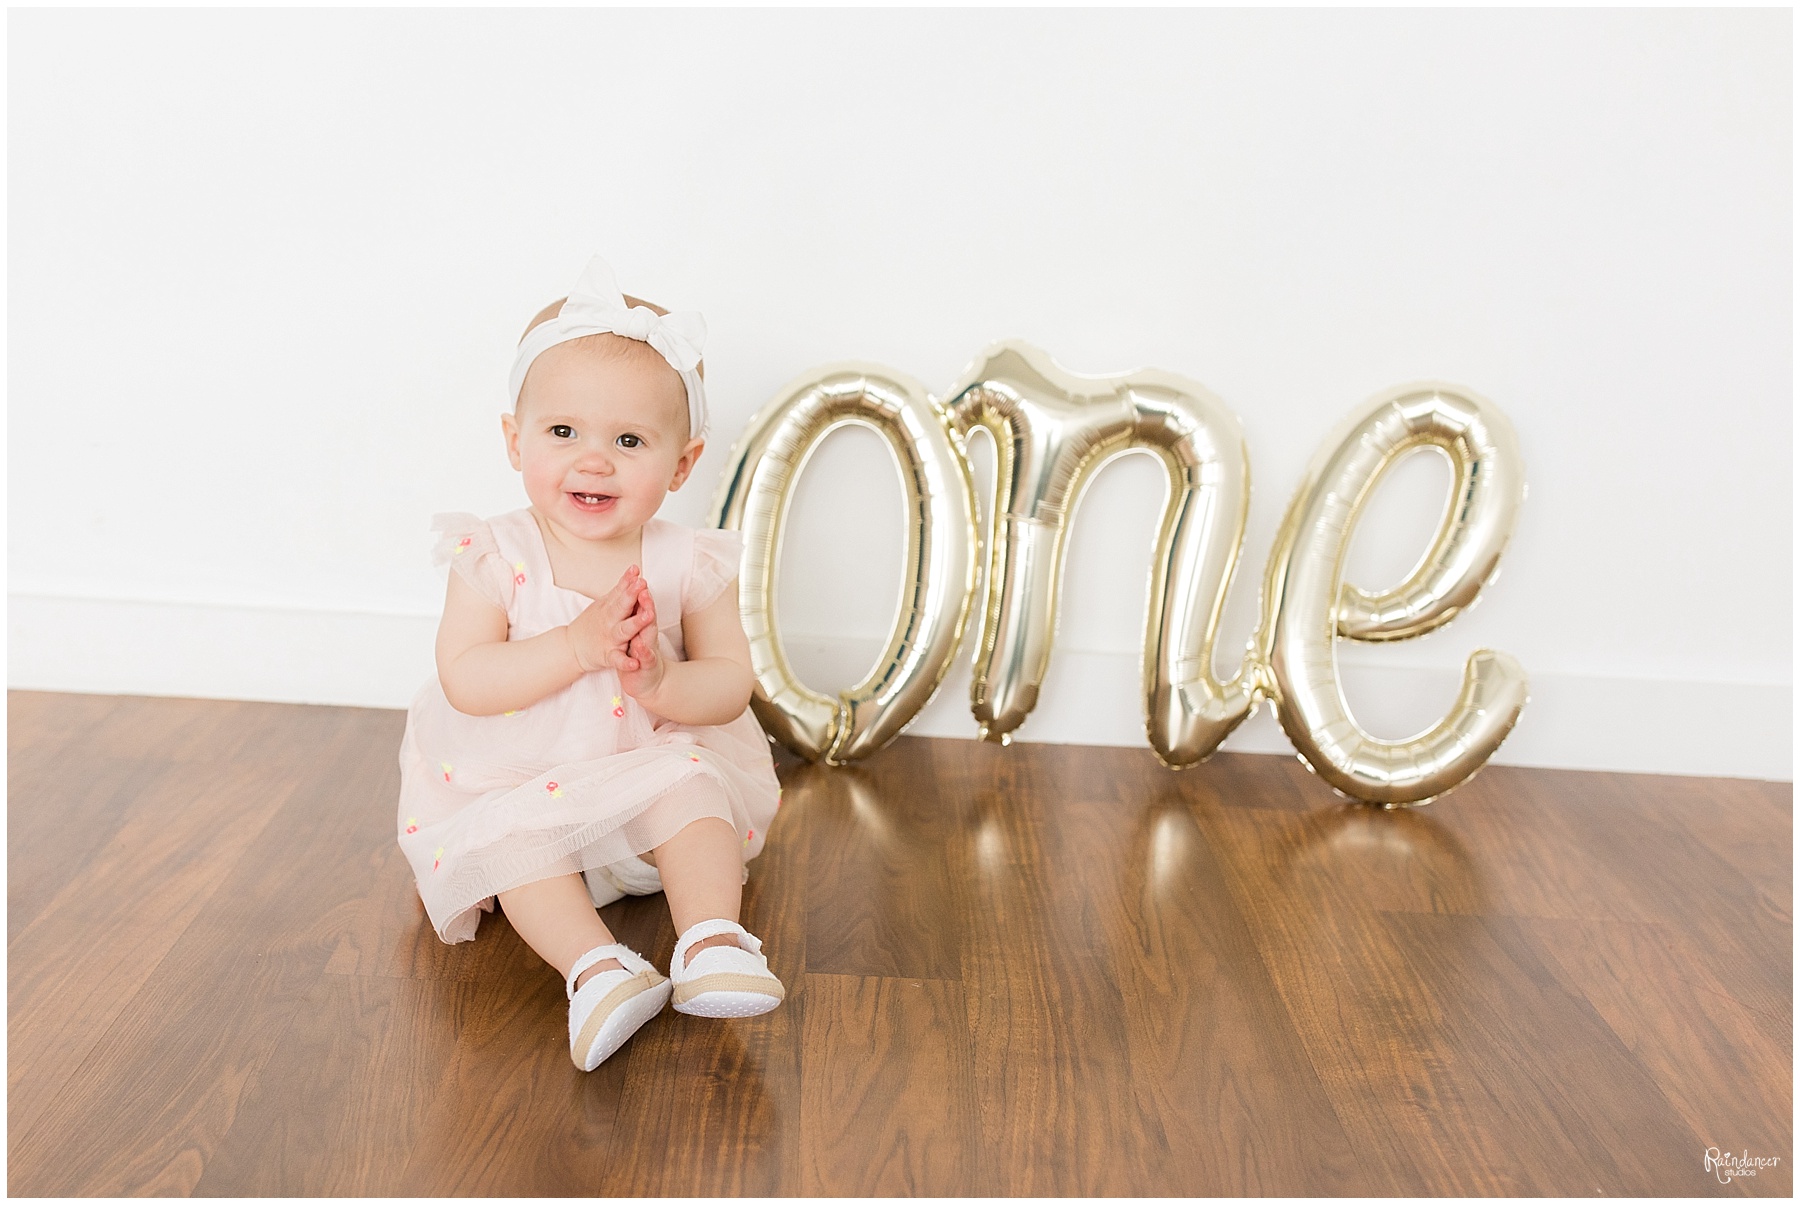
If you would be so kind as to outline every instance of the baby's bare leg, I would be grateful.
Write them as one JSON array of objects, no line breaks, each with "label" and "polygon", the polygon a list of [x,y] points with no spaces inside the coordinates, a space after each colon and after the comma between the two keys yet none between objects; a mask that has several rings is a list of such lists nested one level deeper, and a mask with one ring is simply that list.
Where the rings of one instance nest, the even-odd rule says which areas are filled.
[{"label": "baby's bare leg", "polygon": [[[590,950],[616,941],[600,918],[581,874],[572,874],[537,881],[497,895],[509,922],[527,945],[565,978],[578,959]],[[621,968],[617,959],[608,958],[585,970],[577,982],[578,987],[596,973]]]},{"label": "baby's bare leg", "polygon": [[[742,842],[733,826],[721,818],[708,818],[692,822],[646,857],[658,868],[678,936],[701,921],[713,919],[739,920],[742,890]],[[737,938],[731,934],[723,934],[697,942],[689,951],[689,957],[705,948],[718,945],[737,946]]]}]

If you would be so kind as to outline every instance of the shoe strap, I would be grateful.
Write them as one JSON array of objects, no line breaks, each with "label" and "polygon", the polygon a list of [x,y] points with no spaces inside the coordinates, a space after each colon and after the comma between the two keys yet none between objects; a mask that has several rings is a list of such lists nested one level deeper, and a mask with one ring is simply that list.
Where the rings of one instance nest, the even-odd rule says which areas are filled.
[{"label": "shoe strap", "polygon": [[650,965],[640,956],[623,944],[615,943],[594,948],[578,958],[567,977],[566,989],[569,1000],[573,1000],[576,993],[576,983],[581,974],[596,963],[610,958],[617,959],[625,970],[635,973],[650,969]]},{"label": "shoe strap", "polygon": [[729,934],[735,934],[741,947],[753,954],[761,953],[762,943],[738,923],[720,918],[699,922],[683,933],[677,942],[671,958],[671,974],[678,968],[685,973],[688,965],[687,955],[690,948],[698,942],[714,936]]}]

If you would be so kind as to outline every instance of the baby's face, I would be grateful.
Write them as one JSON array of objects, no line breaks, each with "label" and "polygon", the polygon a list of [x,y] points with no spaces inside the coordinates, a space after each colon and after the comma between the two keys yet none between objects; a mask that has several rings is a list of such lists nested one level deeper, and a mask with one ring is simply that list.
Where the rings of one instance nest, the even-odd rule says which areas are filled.
[{"label": "baby's face", "polygon": [[510,461],[522,474],[527,495],[540,515],[573,538],[593,542],[633,541],[668,493],[685,482],[704,445],[688,434],[686,391],[674,370],[653,349],[599,346],[579,341],[556,345],[539,355],[530,368],[516,413],[502,416]]}]

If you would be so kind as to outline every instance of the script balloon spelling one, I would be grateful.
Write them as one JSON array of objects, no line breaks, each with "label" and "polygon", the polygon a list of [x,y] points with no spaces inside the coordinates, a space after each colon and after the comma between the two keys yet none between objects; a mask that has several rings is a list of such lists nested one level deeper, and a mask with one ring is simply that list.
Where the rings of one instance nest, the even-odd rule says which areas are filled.
[{"label": "script balloon spelling one", "polygon": [[[1283,520],[1265,572],[1260,623],[1234,676],[1221,683],[1211,671],[1217,630],[1242,542],[1249,500],[1249,457],[1239,422],[1220,400],[1194,381],[1154,369],[1094,378],[1071,373],[1031,345],[1010,341],[990,346],[939,402],[904,374],[866,363],[831,364],[797,378],[758,414],[735,446],[714,507],[713,523],[743,530],[747,547],[739,594],[759,682],[753,705],[771,735],[808,759],[840,765],[874,751],[895,737],[935,693],[952,663],[977,598],[974,483],[965,440],[979,427],[995,441],[996,475],[985,548],[987,569],[970,704],[982,737],[1006,743],[1034,708],[1051,656],[1069,525],[1087,485],[1109,459],[1137,450],[1153,455],[1166,469],[1168,489],[1155,542],[1146,611],[1142,676],[1147,740],[1172,769],[1200,763],[1267,698],[1304,763],[1343,795],[1391,807],[1426,802],[1472,776],[1510,732],[1527,700],[1525,673],[1508,653],[1480,649],[1469,657],[1459,700],[1440,722],[1414,737],[1390,742],[1366,734],[1349,713],[1336,677],[1336,640],[1390,641],[1429,633],[1469,607],[1495,573],[1525,491],[1515,436],[1503,413],[1471,392],[1437,382],[1390,390],[1355,412],[1316,455]],[[804,462],[831,431],[847,422],[868,426],[883,438],[900,467],[908,516],[905,592],[883,656],[861,682],[832,699],[799,683],[782,651],[775,611],[775,570],[786,512]],[[1433,543],[1405,582],[1372,595],[1343,580],[1345,554],[1364,506],[1381,479],[1406,453],[1429,445],[1450,457],[1456,480]]]}]

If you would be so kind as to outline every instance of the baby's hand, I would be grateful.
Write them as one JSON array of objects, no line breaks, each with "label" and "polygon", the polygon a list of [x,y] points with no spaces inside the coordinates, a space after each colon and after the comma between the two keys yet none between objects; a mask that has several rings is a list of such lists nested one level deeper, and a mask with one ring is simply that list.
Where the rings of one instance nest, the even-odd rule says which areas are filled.
[{"label": "baby's hand", "polygon": [[647,621],[631,639],[625,651],[624,661],[619,667],[621,688],[635,699],[644,701],[654,696],[664,678],[665,666],[657,652],[656,646],[658,633],[653,600],[646,588],[640,604],[640,614],[647,617]]},{"label": "baby's hand", "polygon": [[578,666],[585,672],[595,672],[604,668],[622,669],[628,660],[627,649],[647,624],[654,624],[654,611],[648,609],[649,589],[637,566],[628,568],[613,589],[587,606],[568,626],[569,637]]}]

